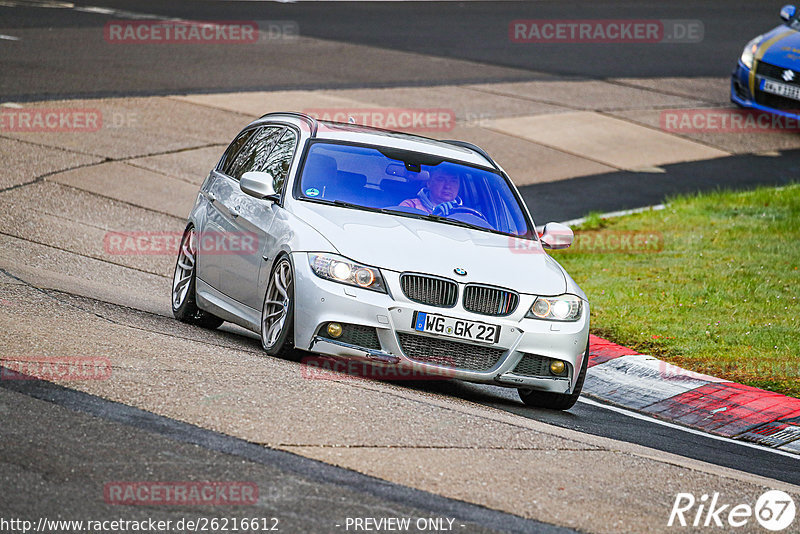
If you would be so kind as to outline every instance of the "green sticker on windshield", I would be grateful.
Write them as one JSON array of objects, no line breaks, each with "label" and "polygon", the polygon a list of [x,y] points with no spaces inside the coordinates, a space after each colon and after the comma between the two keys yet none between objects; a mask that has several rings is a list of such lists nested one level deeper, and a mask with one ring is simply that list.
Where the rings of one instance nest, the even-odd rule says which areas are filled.
[{"label": "green sticker on windshield", "polygon": [[315,188],[310,188],[305,191],[306,195],[310,197],[315,197],[319,195],[319,190]]}]

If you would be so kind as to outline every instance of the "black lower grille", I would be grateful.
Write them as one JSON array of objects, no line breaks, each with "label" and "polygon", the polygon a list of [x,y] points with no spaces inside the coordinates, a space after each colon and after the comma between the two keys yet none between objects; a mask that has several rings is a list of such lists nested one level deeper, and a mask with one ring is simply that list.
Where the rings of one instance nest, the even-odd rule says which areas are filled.
[{"label": "black lower grille", "polygon": [[550,364],[555,360],[543,356],[532,354],[524,354],[522,358],[515,367],[511,373],[522,376],[539,377],[546,377],[559,376],[564,377],[568,376],[570,365],[566,364],[563,372],[556,374],[550,370]]},{"label": "black lower grille", "polygon": [[530,354],[525,354],[518,364],[517,364],[512,373],[523,376],[550,376],[549,366],[550,362],[550,359],[542,356]]},{"label": "black lower grille", "polygon": [[755,90],[755,99],[757,103],[774,109],[793,111],[797,112],[800,108],[800,101],[795,100],[781,96],[768,93],[759,90]]},{"label": "black lower grille", "polygon": [[342,334],[339,338],[334,338],[327,333],[327,329],[328,323],[324,323],[320,331],[320,335],[325,338],[346,343],[353,345],[370,349],[380,350],[381,346],[378,338],[376,328],[351,324],[342,324]]},{"label": "black lower grille", "polygon": [[403,353],[410,359],[420,362],[434,364],[451,368],[475,371],[486,371],[495,366],[505,351],[500,349],[451,341],[425,336],[403,333],[398,333],[399,341]]}]

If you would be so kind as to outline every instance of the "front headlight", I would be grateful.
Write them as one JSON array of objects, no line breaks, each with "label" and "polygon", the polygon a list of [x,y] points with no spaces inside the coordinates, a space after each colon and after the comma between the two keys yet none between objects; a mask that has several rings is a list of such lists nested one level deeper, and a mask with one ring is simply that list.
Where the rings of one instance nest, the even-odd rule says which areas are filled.
[{"label": "front headlight", "polygon": [[348,259],[334,254],[317,254],[311,253],[309,257],[309,262],[313,272],[319,277],[341,283],[375,291],[386,293],[386,287],[379,269],[355,263]]},{"label": "front headlight", "polygon": [[741,60],[744,65],[749,69],[753,69],[754,58],[759,45],[761,41],[763,36],[759,36],[747,43],[745,47],[741,56]]},{"label": "front headlight", "polygon": [[573,295],[563,295],[556,297],[537,297],[527,314],[526,318],[542,319],[560,321],[576,321],[581,315],[582,307],[582,303],[581,299]]}]

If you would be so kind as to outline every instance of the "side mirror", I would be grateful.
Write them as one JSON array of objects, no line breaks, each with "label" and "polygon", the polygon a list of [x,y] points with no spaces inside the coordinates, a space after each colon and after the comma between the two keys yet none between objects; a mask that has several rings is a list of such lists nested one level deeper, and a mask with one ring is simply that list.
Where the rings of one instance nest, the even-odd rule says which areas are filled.
[{"label": "side mirror", "polygon": [[240,187],[243,192],[258,199],[266,199],[274,202],[279,200],[279,195],[275,193],[273,185],[273,178],[270,173],[264,172],[251,171],[243,174],[240,180]]},{"label": "side mirror", "polygon": [[574,233],[569,227],[559,223],[554,222],[550,222],[543,227],[540,239],[544,248],[555,249],[563,249],[567,248],[572,244],[574,237]]},{"label": "side mirror", "polygon": [[780,11],[780,15],[781,19],[787,22],[795,16],[796,10],[795,6],[791,5],[785,5]]}]

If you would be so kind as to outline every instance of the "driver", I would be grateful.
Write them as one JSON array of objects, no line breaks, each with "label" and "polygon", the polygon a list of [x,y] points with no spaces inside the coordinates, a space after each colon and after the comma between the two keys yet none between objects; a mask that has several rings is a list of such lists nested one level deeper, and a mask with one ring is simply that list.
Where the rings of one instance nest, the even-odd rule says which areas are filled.
[{"label": "driver", "polygon": [[462,207],[462,201],[458,195],[460,184],[460,176],[447,169],[433,170],[424,188],[420,189],[416,197],[410,198],[401,202],[400,206],[415,208],[426,213],[447,216],[453,208]]}]

